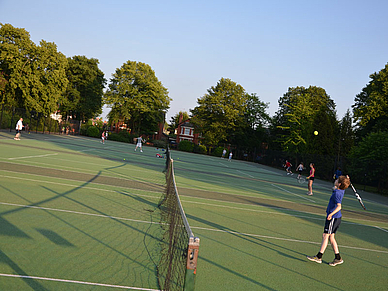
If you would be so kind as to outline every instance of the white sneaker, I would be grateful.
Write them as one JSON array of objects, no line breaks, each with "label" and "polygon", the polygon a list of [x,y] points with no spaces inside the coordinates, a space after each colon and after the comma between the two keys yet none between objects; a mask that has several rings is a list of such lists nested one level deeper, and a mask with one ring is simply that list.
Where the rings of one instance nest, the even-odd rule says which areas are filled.
[{"label": "white sneaker", "polygon": [[140,152],[143,152],[141,149]]}]

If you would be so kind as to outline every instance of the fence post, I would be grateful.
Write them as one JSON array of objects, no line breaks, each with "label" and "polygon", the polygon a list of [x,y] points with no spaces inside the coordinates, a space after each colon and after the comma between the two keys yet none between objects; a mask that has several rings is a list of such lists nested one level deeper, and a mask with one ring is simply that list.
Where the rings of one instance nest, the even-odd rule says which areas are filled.
[{"label": "fence post", "polygon": [[4,108],[4,104],[2,104],[2,108],[0,120],[0,130],[2,127],[2,123]]},{"label": "fence post", "polygon": [[12,130],[13,119],[15,111],[15,107],[13,107],[12,112],[11,122],[10,129],[10,133]]}]

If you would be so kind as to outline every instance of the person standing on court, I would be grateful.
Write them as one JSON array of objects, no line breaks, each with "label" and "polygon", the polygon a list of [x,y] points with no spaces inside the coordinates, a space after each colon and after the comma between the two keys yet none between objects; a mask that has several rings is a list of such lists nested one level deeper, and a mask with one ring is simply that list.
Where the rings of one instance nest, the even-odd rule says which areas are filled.
[{"label": "person standing on court", "polygon": [[20,118],[16,125],[16,134],[14,138],[16,140],[20,140],[20,137],[23,126],[24,128],[23,123],[23,118]]},{"label": "person standing on court", "polygon": [[342,175],[335,180],[334,188],[327,207],[326,212],[327,213],[322,241],[320,249],[316,256],[307,256],[308,260],[318,263],[322,263],[322,257],[325,251],[329,241],[333,249],[335,256],[334,261],[329,263],[330,266],[335,266],[344,262],[340,255],[338,245],[335,239],[335,234],[339,227],[341,223],[342,214],[341,213],[342,205],[342,201],[344,196],[345,190],[349,187],[350,183],[349,176],[344,176]]},{"label": "person standing on court", "polygon": [[231,162],[233,154],[232,152],[229,153],[229,157],[228,161]]},{"label": "person standing on court", "polygon": [[227,149],[223,149],[223,150],[222,154],[221,159],[224,159],[225,156],[227,151],[225,150]]},{"label": "person standing on court", "polygon": [[313,195],[312,188],[313,183],[315,176],[315,167],[314,163],[310,163],[310,175],[305,179],[308,179],[308,191],[307,195],[311,196]]},{"label": "person standing on court", "polygon": [[140,152],[144,152],[142,150],[142,142],[144,141],[140,135],[137,139],[137,144],[135,148],[135,152],[137,148],[140,147]]},{"label": "person standing on court", "polygon": [[299,174],[298,173],[297,179],[300,179],[302,175],[302,171],[304,170],[304,166],[303,162],[301,162],[296,169],[297,170]]}]

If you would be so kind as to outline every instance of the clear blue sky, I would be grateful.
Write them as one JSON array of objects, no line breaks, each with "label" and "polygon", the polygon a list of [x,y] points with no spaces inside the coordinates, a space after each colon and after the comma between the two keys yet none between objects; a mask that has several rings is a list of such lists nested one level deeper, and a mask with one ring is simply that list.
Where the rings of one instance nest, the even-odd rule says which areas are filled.
[{"label": "clear blue sky", "polygon": [[113,72],[128,60],[143,62],[150,65],[173,99],[166,120],[181,110],[188,111],[197,105],[197,98],[201,97],[224,76],[243,86],[248,93],[257,93],[262,101],[270,103],[268,112],[272,115],[278,110],[278,100],[290,87],[315,85],[324,88],[337,105],[339,119],[354,102],[354,98],[370,80],[369,75],[382,69],[388,61],[388,0],[338,0],[316,1],[312,0],[232,1],[205,0],[183,1],[81,0],[0,0],[0,22],[23,28],[30,32],[32,39],[37,45],[41,39],[56,43],[59,50],[68,57],[79,55],[99,59],[101,69],[109,81]]}]

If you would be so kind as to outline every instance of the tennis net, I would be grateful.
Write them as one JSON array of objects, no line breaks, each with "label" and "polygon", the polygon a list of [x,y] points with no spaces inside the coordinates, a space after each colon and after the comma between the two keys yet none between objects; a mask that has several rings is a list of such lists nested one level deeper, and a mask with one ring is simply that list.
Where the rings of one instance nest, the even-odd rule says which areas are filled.
[{"label": "tennis net", "polygon": [[178,290],[193,291],[194,287],[199,245],[199,238],[195,238],[188,222],[180,200],[175,180],[173,164],[170,154],[169,148],[166,154],[166,167],[165,171],[166,179],[166,186],[164,194],[160,201],[158,206],[161,212],[161,226],[163,230],[163,237],[161,243],[161,255],[159,263],[157,266],[158,279],[161,290]]}]

